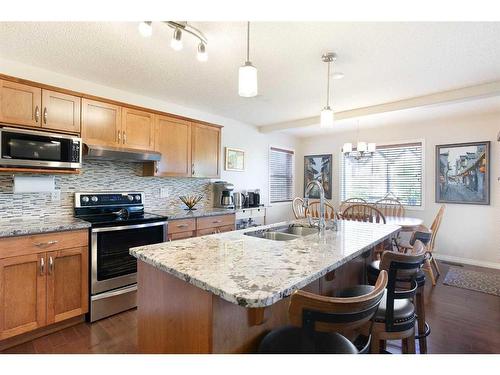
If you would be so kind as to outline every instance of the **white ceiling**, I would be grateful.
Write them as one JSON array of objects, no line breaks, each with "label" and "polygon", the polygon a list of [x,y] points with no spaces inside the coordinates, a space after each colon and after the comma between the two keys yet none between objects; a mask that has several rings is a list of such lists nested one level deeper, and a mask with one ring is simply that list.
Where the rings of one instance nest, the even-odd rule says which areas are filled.
[{"label": "white ceiling", "polygon": [[142,38],[137,31],[137,23],[52,23],[2,22],[0,26],[0,57],[18,61],[98,83],[190,107],[256,125],[263,125],[303,118],[317,115],[325,101],[326,67],[320,58],[323,52],[334,51],[339,55],[334,70],[344,72],[346,78],[333,82],[334,111],[342,111],[492,81],[500,80],[500,23],[270,23],[258,22],[251,25],[251,59],[259,71],[259,97],[248,99],[237,96],[237,72],[245,57],[245,23],[192,22],[208,37],[209,62],[201,63],[195,58],[196,44],[194,38],[184,37],[184,49],[178,53],[170,48],[171,29],[161,24],[155,23],[153,38]]}]

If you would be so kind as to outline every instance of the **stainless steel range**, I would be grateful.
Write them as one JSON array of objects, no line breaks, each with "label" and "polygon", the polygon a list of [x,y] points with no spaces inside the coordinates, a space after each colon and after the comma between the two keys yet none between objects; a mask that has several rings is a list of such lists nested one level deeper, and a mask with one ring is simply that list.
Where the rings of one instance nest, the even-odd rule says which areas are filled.
[{"label": "stainless steel range", "polygon": [[137,260],[129,254],[129,249],[133,247],[164,242],[167,237],[167,217],[151,214],[144,212],[144,192],[129,191],[127,192],[88,192],[75,194],[75,216],[91,223],[90,254],[90,308],[88,319],[92,322],[136,306],[137,283]]}]

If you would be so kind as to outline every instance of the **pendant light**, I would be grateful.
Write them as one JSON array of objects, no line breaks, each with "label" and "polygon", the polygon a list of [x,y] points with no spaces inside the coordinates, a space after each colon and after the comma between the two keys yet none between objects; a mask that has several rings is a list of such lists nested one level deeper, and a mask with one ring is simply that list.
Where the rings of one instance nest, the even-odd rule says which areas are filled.
[{"label": "pendant light", "polygon": [[321,112],[320,119],[320,128],[332,128],[334,124],[334,113],[330,106],[330,64],[336,60],[336,54],[332,52],[322,55],[322,61],[328,63],[327,74],[327,100],[326,105]]},{"label": "pendant light", "polygon": [[247,22],[247,50],[246,61],[244,65],[239,68],[239,83],[238,90],[239,96],[244,97],[253,97],[257,96],[258,92],[258,83],[257,70],[250,61],[249,53],[250,47],[250,22]]}]

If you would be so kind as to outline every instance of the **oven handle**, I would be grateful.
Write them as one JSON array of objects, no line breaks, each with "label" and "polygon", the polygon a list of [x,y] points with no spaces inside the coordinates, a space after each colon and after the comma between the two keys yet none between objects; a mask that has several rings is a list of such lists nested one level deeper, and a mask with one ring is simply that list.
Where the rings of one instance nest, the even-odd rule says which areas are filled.
[{"label": "oven handle", "polygon": [[124,287],[111,291],[102,293],[91,297],[92,301],[111,297],[116,296],[135,291],[138,289],[137,284],[132,284],[134,285]]},{"label": "oven handle", "polygon": [[106,232],[115,231],[125,230],[130,229],[134,229],[150,227],[157,226],[166,226],[168,222],[169,221],[161,221],[157,222],[147,223],[143,224],[127,225],[108,227],[96,228],[92,228],[92,233]]}]

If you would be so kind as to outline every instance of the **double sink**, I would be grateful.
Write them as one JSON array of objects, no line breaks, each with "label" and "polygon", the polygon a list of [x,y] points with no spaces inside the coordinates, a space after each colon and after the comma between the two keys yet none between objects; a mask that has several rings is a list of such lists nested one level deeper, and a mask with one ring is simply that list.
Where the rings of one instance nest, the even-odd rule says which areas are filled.
[{"label": "double sink", "polygon": [[319,229],[311,227],[288,225],[284,225],[286,226],[281,226],[249,232],[244,233],[244,235],[277,241],[288,241],[296,239],[305,236],[317,234]]}]

